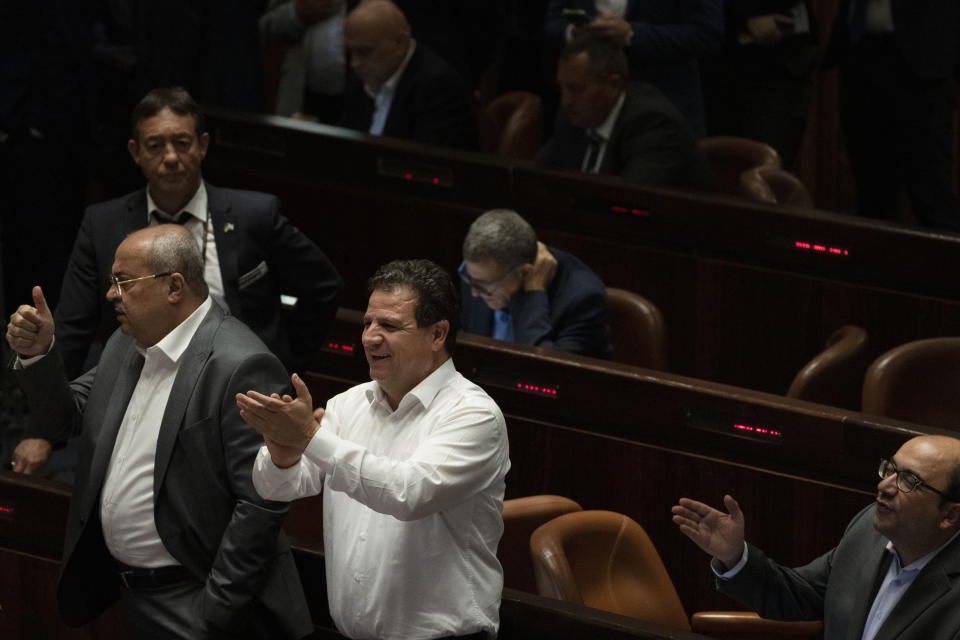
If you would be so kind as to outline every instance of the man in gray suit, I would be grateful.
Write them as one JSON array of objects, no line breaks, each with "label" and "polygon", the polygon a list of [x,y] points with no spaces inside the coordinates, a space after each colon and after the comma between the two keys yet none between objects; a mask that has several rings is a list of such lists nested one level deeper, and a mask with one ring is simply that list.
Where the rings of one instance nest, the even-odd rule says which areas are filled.
[{"label": "man in gray suit", "polygon": [[282,393],[286,377],[284,366],[244,324],[226,314],[209,298],[200,252],[189,230],[177,225],[162,225],[134,232],[118,246],[106,295],[121,325],[108,341],[97,366],[68,385],[58,347],[54,343],[54,320],[39,287],[33,288],[33,306],[23,304],[11,317],[6,339],[18,356],[14,371],[30,403],[34,431],[55,442],[81,432],[76,482],[68,517],[57,603],[64,622],[77,626],[92,619],[120,598],[129,634],[136,638],[230,638],[303,637],[313,629],[289,547],[279,530],[287,504],[261,499],[251,484],[251,469],[262,439],[242,421],[233,399],[238,392],[261,387]]},{"label": "man in gray suit", "polygon": [[920,436],[907,441],[892,458],[882,460],[879,467],[880,480],[876,501],[853,518],[836,548],[807,565],[790,570],[765,557],[762,551],[744,542],[744,518],[736,501],[729,494],[723,498],[728,514],[698,502],[683,497],[673,509],[673,519],[683,533],[714,558],[712,564],[717,589],[754,609],[763,617],[787,620],[824,620],[824,640],[960,640],[960,440],[944,436]]}]

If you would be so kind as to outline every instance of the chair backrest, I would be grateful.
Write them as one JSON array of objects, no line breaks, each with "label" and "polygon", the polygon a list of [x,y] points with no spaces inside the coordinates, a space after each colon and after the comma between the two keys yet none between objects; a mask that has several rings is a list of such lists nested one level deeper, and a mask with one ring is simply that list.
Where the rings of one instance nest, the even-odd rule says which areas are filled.
[{"label": "chair backrest", "polygon": [[808,362],[795,376],[787,392],[788,397],[805,400],[856,411],[860,409],[863,378],[869,364],[868,337],[865,330],[855,325],[846,325],[833,332],[827,340],[825,350]]},{"label": "chair backrest", "polygon": [[743,196],[740,178],[741,174],[748,169],[760,166],[768,166],[781,167],[781,162],[776,150],[764,143],[751,139],[732,136],[703,137],[699,142],[699,146],[706,156],[715,180],[718,192],[739,197]]},{"label": "chair backrest", "polygon": [[537,95],[527,91],[512,91],[503,94],[494,99],[481,111],[480,122],[480,145],[482,151],[512,159],[529,160],[534,159],[542,144],[543,116],[542,99]]},{"label": "chair backrest", "polygon": [[802,182],[794,175],[775,166],[768,165],[750,168],[741,173],[740,177],[741,195],[748,199],[776,204],[809,208],[813,206],[812,199]]},{"label": "chair backrest", "polygon": [[504,501],[503,510],[504,532],[498,547],[497,554],[504,571],[504,586],[532,593],[537,593],[530,553],[530,536],[538,527],[558,516],[583,509],[578,503],[568,498],[554,495],[534,495]]},{"label": "chair backrest", "polygon": [[606,291],[607,295],[607,312],[612,348],[611,357],[613,361],[660,370],[668,370],[667,332],[662,313],[653,303],[638,294],[626,290],[608,287]]},{"label": "chair backrest", "polygon": [[862,412],[948,429],[960,430],[960,395],[957,391],[957,383],[960,378],[960,336],[920,340],[904,344],[885,353],[875,360],[868,369],[863,381]]},{"label": "chair backrest", "polygon": [[560,516],[539,527],[531,536],[530,545],[539,594],[681,629],[690,629],[689,620],[659,555],[643,528],[625,515],[608,511],[581,511]]}]

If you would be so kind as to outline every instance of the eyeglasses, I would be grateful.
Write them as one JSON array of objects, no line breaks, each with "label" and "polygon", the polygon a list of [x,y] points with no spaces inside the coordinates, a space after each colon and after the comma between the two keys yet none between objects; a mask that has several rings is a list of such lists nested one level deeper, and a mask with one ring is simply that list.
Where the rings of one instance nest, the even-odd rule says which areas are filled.
[{"label": "eyeglasses", "polygon": [[458,273],[463,283],[480,294],[486,296],[491,296],[499,290],[507,279],[517,267],[513,267],[506,271],[502,277],[493,283],[484,286],[476,283],[470,276],[466,269],[466,263],[464,260],[458,268]]},{"label": "eyeglasses", "polygon": [[109,282],[108,286],[112,286],[116,287],[117,295],[122,297],[123,291],[123,286],[134,282],[146,279],[165,277],[173,274],[170,272],[164,272],[155,274],[133,278],[123,280],[119,280],[115,275],[111,274],[109,277]]},{"label": "eyeglasses", "polygon": [[899,470],[891,460],[881,458],[878,470],[878,475],[882,480],[892,475],[896,476],[895,482],[898,490],[904,493],[909,493],[920,488],[925,488],[938,494],[945,500],[952,502],[958,501],[943,492],[927,484],[915,472],[907,470]]}]

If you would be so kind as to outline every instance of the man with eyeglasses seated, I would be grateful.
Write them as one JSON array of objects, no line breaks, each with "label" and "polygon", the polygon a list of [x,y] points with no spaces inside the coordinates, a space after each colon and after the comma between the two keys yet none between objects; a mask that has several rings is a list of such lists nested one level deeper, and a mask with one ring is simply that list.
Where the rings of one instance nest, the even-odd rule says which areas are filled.
[{"label": "man with eyeglasses seated", "polygon": [[11,317],[5,338],[18,356],[13,372],[29,401],[33,431],[54,442],[79,433],[78,471],[67,520],[57,600],[62,621],[73,626],[87,623],[120,599],[128,637],[140,639],[257,638],[301,638],[314,630],[289,546],[280,529],[288,504],[260,498],[250,476],[262,438],[245,424],[234,402],[235,394],[259,387],[269,394],[286,391],[286,369],[249,328],[211,301],[199,249],[190,231],[178,225],[161,225],[132,233],[117,248],[105,294],[121,326],[108,340],[97,366],[68,385],[52,315],[39,286],[33,289],[33,305],[21,305]]},{"label": "man with eyeglasses seated", "polygon": [[957,640],[960,636],[960,440],[943,436],[920,436],[907,441],[892,458],[880,461],[878,492],[875,502],[854,517],[837,546],[808,565],[790,570],[768,559],[761,550],[744,542],[744,517],[736,501],[729,495],[723,496],[727,514],[685,497],[673,509],[673,519],[681,531],[711,556],[716,588],[766,617],[784,620],[824,620],[824,640]]},{"label": "man with eyeglasses seated", "polygon": [[547,347],[600,358],[609,357],[610,349],[606,310],[606,292],[603,282],[582,262],[574,256],[539,242],[532,227],[516,211],[496,209],[484,213],[473,222],[463,242],[463,262],[460,266],[463,331],[519,343]]}]

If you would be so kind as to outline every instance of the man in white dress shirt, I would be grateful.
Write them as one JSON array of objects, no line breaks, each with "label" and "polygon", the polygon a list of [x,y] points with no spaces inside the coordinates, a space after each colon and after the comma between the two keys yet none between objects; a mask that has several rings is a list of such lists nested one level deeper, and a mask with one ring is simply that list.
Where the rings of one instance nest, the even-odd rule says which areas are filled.
[{"label": "man in white dress shirt", "polygon": [[732,496],[723,497],[728,514],[684,497],[673,509],[673,519],[682,532],[713,557],[712,565],[718,590],[757,610],[764,617],[788,620],[824,620],[824,640],[955,640],[960,638],[960,439],[943,436],[920,436],[907,441],[891,459],[880,460],[878,493],[875,502],[854,517],[837,546],[808,565],[794,569],[784,568],[766,557],[761,550],[744,542],[744,517]]},{"label": "man in white dress shirt", "polygon": [[330,610],[337,627],[347,637],[417,640],[444,638],[492,638],[497,634],[503,574],[495,552],[503,530],[501,510],[509,463],[506,427],[501,412],[490,397],[455,370],[451,357],[459,322],[457,291],[445,270],[427,260],[394,261],[380,268],[369,281],[370,294],[362,338],[373,381],[356,386],[328,401],[326,409],[314,409],[311,395],[300,377],[292,377],[297,398],[263,395],[254,391],[236,396],[242,417],[263,434],[266,444],[260,451],[253,472],[254,487],[268,499],[290,499],[323,492],[323,520],[326,568]]}]

